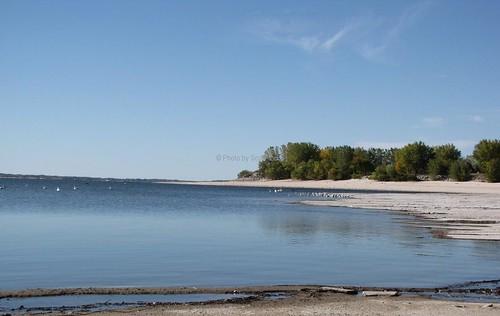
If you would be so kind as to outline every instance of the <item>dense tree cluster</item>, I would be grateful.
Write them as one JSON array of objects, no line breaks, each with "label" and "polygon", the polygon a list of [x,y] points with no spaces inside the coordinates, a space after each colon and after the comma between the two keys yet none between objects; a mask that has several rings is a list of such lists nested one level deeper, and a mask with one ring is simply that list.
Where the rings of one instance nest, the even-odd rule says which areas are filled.
[{"label": "dense tree cluster", "polygon": [[481,140],[475,147],[473,154],[473,157],[477,160],[479,170],[484,173],[488,181],[493,182],[500,182],[500,140]]},{"label": "dense tree cluster", "polygon": [[472,156],[461,158],[461,152],[452,144],[448,144],[431,147],[422,142],[415,142],[402,147],[389,149],[373,148],[366,149],[358,147],[354,148],[349,146],[327,147],[321,148],[315,144],[303,142],[299,143],[290,143],[280,146],[269,147],[265,152],[256,173],[246,171],[239,174],[239,178],[252,175],[270,179],[280,179],[321,180],[326,179],[341,180],[368,176],[373,179],[384,181],[399,181],[416,180],[421,176],[427,176],[433,179],[439,179],[450,178],[457,181],[466,181],[471,179],[471,173],[483,172],[489,182],[500,182],[500,140],[483,140],[476,145]]}]

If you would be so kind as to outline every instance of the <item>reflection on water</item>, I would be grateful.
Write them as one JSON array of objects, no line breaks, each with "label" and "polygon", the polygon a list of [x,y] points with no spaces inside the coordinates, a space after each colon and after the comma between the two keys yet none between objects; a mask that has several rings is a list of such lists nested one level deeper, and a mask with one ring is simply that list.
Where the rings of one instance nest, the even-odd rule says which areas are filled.
[{"label": "reflection on water", "polygon": [[500,278],[500,243],[435,239],[426,229],[404,224],[415,219],[399,213],[382,211],[308,206],[292,203],[301,197],[290,192],[272,193],[265,189],[209,187],[129,183],[113,183],[111,191],[107,182],[80,183],[76,181],[2,180],[7,189],[0,191],[0,239],[3,243],[0,260],[0,289],[44,287],[133,286],[220,286],[266,284],[341,284],[385,286],[437,286],[466,281]]}]

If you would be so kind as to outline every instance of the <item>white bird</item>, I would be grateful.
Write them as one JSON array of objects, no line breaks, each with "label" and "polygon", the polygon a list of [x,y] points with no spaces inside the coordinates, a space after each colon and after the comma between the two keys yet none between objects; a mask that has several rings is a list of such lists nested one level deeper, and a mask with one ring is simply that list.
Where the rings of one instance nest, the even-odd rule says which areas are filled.
[{"label": "white bird", "polygon": [[59,189],[61,188],[57,187],[56,190],[58,192],[61,190]]}]

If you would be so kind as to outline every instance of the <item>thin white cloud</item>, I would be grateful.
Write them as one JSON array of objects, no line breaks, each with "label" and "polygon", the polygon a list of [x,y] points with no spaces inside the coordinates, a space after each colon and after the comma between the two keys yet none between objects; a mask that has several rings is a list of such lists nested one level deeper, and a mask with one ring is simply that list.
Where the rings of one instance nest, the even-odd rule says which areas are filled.
[{"label": "thin white cloud", "polygon": [[322,52],[327,53],[332,52],[341,46],[348,49],[369,61],[382,61],[385,53],[389,47],[401,37],[404,31],[414,25],[419,19],[431,6],[431,1],[423,1],[408,7],[398,16],[394,18],[389,18],[381,16],[374,17],[366,16],[355,16],[349,19],[349,23],[345,23],[341,28],[337,27],[332,30],[324,31],[325,26],[320,27],[312,21],[306,21],[299,19],[286,19],[270,18],[253,21],[250,28],[252,33],[267,41],[295,47],[309,53]]},{"label": "thin white cloud", "polygon": [[322,43],[321,47],[329,51],[333,49],[340,40],[351,30],[352,26],[348,25],[346,26],[345,26],[331,37]]},{"label": "thin white cloud", "polygon": [[[408,28],[414,25],[417,21],[430,7],[432,3],[431,1],[422,1],[424,2],[419,2],[405,9],[401,15],[393,22],[384,28],[382,27],[365,41],[360,44],[358,50],[361,56],[366,59],[371,61],[378,60],[392,43],[398,40],[403,32]],[[378,22],[377,24],[382,24]]]},{"label": "thin white cloud", "polygon": [[333,51],[342,39],[349,33],[353,26],[348,24],[328,36],[322,36],[318,34],[308,32],[302,27],[290,22],[286,22],[275,19],[266,19],[257,22],[253,26],[253,33],[268,41],[278,43],[294,46],[310,53],[323,51],[324,52],[329,52]]},{"label": "thin white cloud", "polygon": [[417,125],[417,127],[422,128],[436,128],[441,127],[445,125],[446,121],[444,118],[440,117],[426,117],[421,120],[420,124]]},{"label": "thin white cloud", "polygon": [[484,118],[482,116],[478,115],[473,115],[469,117],[469,121],[476,123],[480,123],[484,121]]}]

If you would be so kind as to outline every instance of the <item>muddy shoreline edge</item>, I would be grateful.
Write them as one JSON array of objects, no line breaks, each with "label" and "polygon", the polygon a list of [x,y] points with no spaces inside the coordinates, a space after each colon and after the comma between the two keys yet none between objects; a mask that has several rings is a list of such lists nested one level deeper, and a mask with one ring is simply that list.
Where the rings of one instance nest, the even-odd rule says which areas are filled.
[{"label": "muddy shoreline edge", "polygon": [[342,289],[351,291],[351,294],[356,294],[368,291],[394,291],[400,293],[416,294],[423,293],[481,293],[488,292],[495,295],[500,295],[500,288],[493,289],[484,285],[491,284],[500,285],[500,279],[490,280],[475,281],[442,287],[373,287],[357,286],[335,285],[328,284],[322,285],[282,285],[227,287],[122,287],[114,287],[104,288],[100,287],[78,288],[56,288],[52,289],[44,288],[27,289],[19,290],[4,290],[0,291],[0,299],[9,298],[18,298],[71,295],[123,295],[156,294],[166,295],[173,294],[246,294],[259,295],[278,292],[287,293],[292,293],[308,291],[313,292],[336,291],[332,289]]}]

